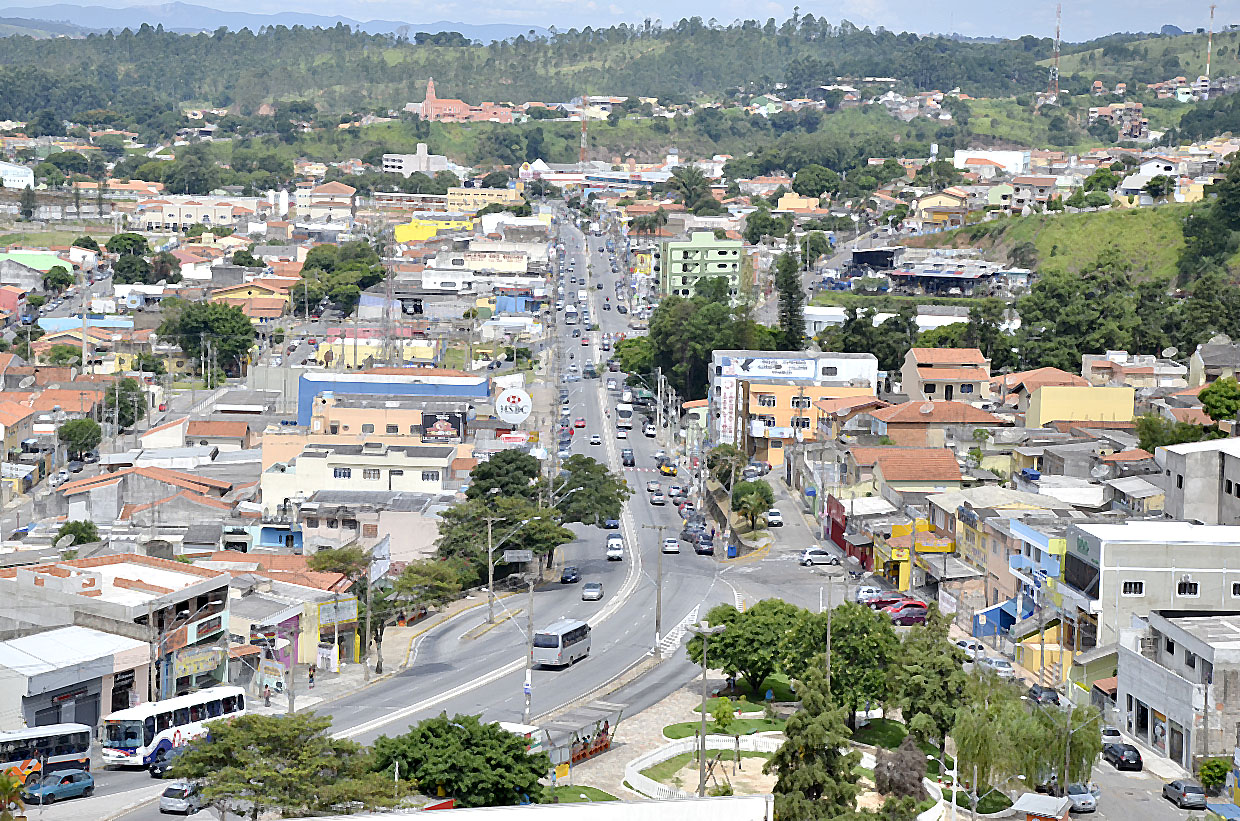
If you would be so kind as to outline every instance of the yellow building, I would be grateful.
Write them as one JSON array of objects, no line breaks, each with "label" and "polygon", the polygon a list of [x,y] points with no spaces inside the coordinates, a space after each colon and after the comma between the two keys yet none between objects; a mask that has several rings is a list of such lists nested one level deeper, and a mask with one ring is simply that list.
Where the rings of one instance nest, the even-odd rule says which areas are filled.
[{"label": "yellow building", "polygon": [[748,387],[748,402],[745,408],[746,417],[744,423],[756,459],[769,462],[773,467],[784,463],[784,447],[796,442],[812,442],[816,440],[819,428],[818,421],[819,411],[814,407],[818,401],[847,397],[873,397],[874,389],[869,386],[860,387],[833,385],[799,385],[751,382]]},{"label": "yellow building", "polygon": [[507,206],[515,206],[523,204],[524,200],[520,187],[514,189],[502,188],[450,188],[447,193],[447,206],[450,211],[457,211],[469,213],[474,213],[491,204],[497,204]]},{"label": "yellow building", "polygon": [[1053,422],[1080,421],[1117,421],[1128,422],[1133,420],[1135,405],[1135,389],[1130,387],[1048,386],[1035,389],[1030,399],[1026,419],[1026,428],[1042,428]]},{"label": "yellow building", "polygon": [[777,202],[775,210],[780,211],[811,210],[815,210],[819,208],[820,202],[819,198],[802,196],[794,192],[789,192],[782,195]]},{"label": "yellow building", "polygon": [[413,217],[408,224],[395,226],[394,232],[395,240],[399,243],[424,242],[434,237],[441,231],[472,231],[476,221],[471,217],[458,216],[456,217]]},{"label": "yellow building", "polygon": [[208,301],[228,303],[229,300],[250,299],[258,297],[277,298],[288,304],[289,298],[289,289],[266,284],[257,280],[215,289],[209,293]]},{"label": "yellow building", "polygon": [[917,558],[922,554],[941,554],[955,552],[955,540],[938,535],[929,521],[920,517],[909,524],[893,525],[890,538],[876,533],[874,544],[874,571],[889,580],[901,591],[909,591],[912,575],[911,570],[914,564],[926,569],[926,560]]},{"label": "yellow building", "polygon": [[[381,339],[346,339],[342,337],[320,342],[316,348],[315,359],[320,365],[347,369],[368,368],[381,364],[385,358],[385,342]],[[432,363],[434,359],[434,343],[427,340],[406,340],[391,342],[398,348],[396,352],[402,363]]]}]

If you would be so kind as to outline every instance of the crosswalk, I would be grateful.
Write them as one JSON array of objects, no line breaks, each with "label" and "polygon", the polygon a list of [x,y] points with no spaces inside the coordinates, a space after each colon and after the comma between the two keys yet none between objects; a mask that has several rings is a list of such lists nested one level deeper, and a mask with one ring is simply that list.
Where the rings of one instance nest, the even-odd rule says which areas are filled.
[{"label": "crosswalk", "polygon": [[659,651],[661,656],[666,657],[676,648],[680,645],[689,626],[698,622],[699,607],[695,606],[681,621],[662,637],[659,643]]}]

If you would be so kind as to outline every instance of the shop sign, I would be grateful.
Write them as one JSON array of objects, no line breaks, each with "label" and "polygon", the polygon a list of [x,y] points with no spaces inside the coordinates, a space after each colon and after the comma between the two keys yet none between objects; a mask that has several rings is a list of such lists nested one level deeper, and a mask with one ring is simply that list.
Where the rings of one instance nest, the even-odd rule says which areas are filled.
[{"label": "shop sign", "polygon": [[324,602],[319,604],[319,625],[329,625],[358,620],[358,602],[355,596],[341,598],[337,600]]},{"label": "shop sign", "polygon": [[174,664],[174,673],[176,678],[191,676],[215,670],[219,665],[222,659],[223,651],[220,647],[214,646],[210,647],[191,647],[177,652]]},{"label": "shop sign", "polygon": [[115,674],[113,684],[113,689],[124,689],[132,686],[135,679],[135,674],[133,670],[127,670]]}]

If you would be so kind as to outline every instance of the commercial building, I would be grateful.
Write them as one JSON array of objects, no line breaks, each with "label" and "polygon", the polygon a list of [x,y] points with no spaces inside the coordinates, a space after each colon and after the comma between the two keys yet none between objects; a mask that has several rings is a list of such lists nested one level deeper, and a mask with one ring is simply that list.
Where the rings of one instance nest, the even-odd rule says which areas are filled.
[{"label": "commercial building", "polygon": [[876,357],[868,353],[820,353],[716,350],[712,353],[708,412],[712,441],[736,445],[757,458],[775,464],[783,464],[785,445],[815,440],[819,429],[815,402],[834,398],[874,395],[877,383],[878,365]]},{"label": "commercial building", "polygon": [[475,399],[483,403],[489,402],[490,386],[487,376],[457,370],[433,368],[382,368],[369,371],[349,373],[316,372],[302,374],[298,381],[297,420],[299,425],[311,425],[315,397],[326,392],[358,396],[387,397],[394,398],[412,396],[430,398]]},{"label": "commercial building", "polygon": [[663,243],[661,250],[655,254],[654,272],[658,279],[660,292],[664,295],[691,296],[695,293],[698,281],[704,278],[723,277],[727,279],[729,296],[736,297],[741,286],[740,279],[744,254],[743,241],[717,238],[713,232],[695,230],[687,241],[674,240]]},{"label": "commercial building", "polygon": [[449,212],[460,212],[473,214],[489,205],[496,204],[503,206],[519,206],[525,202],[521,191],[523,184],[518,182],[516,188],[449,188],[447,194],[447,208]]},{"label": "commercial building", "polygon": [[33,170],[26,166],[4,162],[0,162],[0,187],[15,189],[34,188],[36,180]]},{"label": "commercial building", "polygon": [[173,232],[182,231],[195,224],[201,224],[207,226],[240,227],[251,221],[265,221],[278,215],[276,206],[264,198],[181,195],[163,195],[153,198],[139,199],[136,208],[136,218],[143,231]]},{"label": "commercial building", "polygon": [[433,177],[437,172],[449,170],[449,161],[445,155],[429,154],[426,143],[418,143],[414,154],[384,154],[382,158],[382,172],[387,173],[393,173],[400,174],[406,178],[415,173],[422,173]]}]

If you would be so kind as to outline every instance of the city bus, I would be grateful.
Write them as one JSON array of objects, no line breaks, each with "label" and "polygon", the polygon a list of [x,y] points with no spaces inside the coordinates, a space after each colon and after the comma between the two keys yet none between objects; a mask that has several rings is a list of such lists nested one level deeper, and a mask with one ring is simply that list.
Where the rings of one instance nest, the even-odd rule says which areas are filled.
[{"label": "city bus", "polygon": [[554,622],[534,636],[532,661],[533,665],[556,666],[567,666],[588,655],[590,648],[590,626],[585,622],[573,619],[563,618]]},{"label": "city bus", "polygon": [[573,305],[567,305],[564,309],[564,324],[569,326],[578,324],[579,316],[579,312],[577,306]]},{"label": "city bus", "polygon": [[631,429],[633,425],[634,409],[631,403],[617,403],[615,409],[616,427],[619,429]]},{"label": "city bus", "polygon": [[31,776],[38,780],[38,774],[71,769],[90,770],[91,727],[77,723],[61,723],[35,727],[9,732],[0,732],[0,771],[11,774],[24,784]]},{"label": "city bus", "polygon": [[241,687],[222,685],[155,702],[149,702],[115,712],[103,718],[104,737],[102,747],[102,758],[105,765],[147,767],[166,758],[171,750],[206,734],[208,722],[245,715],[247,698]]}]

